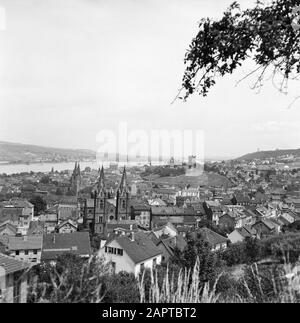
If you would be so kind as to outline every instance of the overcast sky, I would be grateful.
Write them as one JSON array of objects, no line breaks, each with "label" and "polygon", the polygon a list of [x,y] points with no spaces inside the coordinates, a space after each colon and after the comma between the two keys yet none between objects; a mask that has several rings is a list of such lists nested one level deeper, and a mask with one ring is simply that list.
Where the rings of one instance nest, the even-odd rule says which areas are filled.
[{"label": "overcast sky", "polygon": [[[163,129],[172,130],[201,129],[205,131],[205,156],[237,156],[259,149],[300,148],[300,100],[289,109],[289,105],[297,94],[299,84],[291,84],[289,95],[280,94],[271,84],[265,87],[259,95],[249,87],[254,83],[248,79],[236,87],[236,82],[250,70],[250,66],[246,66],[233,75],[220,80],[206,99],[196,95],[184,103],[180,101],[170,105],[180,86],[184,69],[183,58],[191,39],[196,35],[198,22],[203,17],[219,17],[232,1],[224,0],[76,0],[0,0],[0,4],[5,10],[6,29],[0,31],[0,140],[57,147],[97,149],[96,136],[101,129],[115,129],[120,121],[127,121],[130,129]],[[243,8],[253,4],[254,0],[242,0]]]}]

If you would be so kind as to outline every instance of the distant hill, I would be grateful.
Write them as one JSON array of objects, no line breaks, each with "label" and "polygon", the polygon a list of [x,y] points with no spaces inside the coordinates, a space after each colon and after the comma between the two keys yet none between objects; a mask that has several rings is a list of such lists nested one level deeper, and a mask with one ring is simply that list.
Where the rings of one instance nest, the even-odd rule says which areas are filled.
[{"label": "distant hill", "polygon": [[222,187],[226,186],[228,187],[232,187],[232,183],[225,177],[221,175],[215,173],[211,173],[205,172],[201,175],[193,177],[191,176],[182,175],[175,177],[166,177],[154,178],[153,183],[157,184],[161,184],[176,185],[185,186],[189,184],[190,186],[195,188],[199,186],[209,186],[207,185],[218,187]]},{"label": "distant hill", "polygon": [[46,147],[40,146],[6,142],[0,141],[0,162],[19,163],[49,162],[60,162],[77,160],[90,159],[96,159],[96,154],[93,150],[77,149],[69,149]]},{"label": "distant hill", "polygon": [[300,149],[292,149],[282,150],[278,149],[280,150],[268,151],[260,151],[252,153],[247,154],[236,159],[239,160],[250,160],[259,159],[276,158],[280,158],[289,155],[293,155],[296,157],[300,157]]}]

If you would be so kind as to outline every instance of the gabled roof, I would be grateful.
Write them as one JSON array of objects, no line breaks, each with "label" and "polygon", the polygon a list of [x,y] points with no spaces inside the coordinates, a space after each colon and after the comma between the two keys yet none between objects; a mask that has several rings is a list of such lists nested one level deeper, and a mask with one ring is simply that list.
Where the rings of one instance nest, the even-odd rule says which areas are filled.
[{"label": "gabled roof", "polygon": [[16,259],[0,253],[0,267],[1,267],[5,270],[5,274],[9,274],[30,268],[32,265],[32,264],[22,261]]},{"label": "gabled roof", "polygon": [[136,264],[140,263],[154,257],[163,254],[155,245],[150,238],[147,237],[147,235],[141,232],[139,232],[134,234],[134,242],[129,237],[125,236],[119,236],[114,239],[124,250],[133,262]]},{"label": "gabled roof", "polygon": [[159,243],[163,243],[167,249],[171,251],[173,254],[174,249],[177,248],[182,252],[187,245],[187,243],[185,240],[181,235],[177,235],[176,237],[170,237],[161,239],[157,245],[159,245]]},{"label": "gabled roof", "polygon": [[40,220],[46,222],[57,222],[58,220],[58,215],[55,213],[43,213],[45,214],[41,214],[39,217]]},{"label": "gabled roof", "polygon": [[255,235],[257,233],[255,229],[248,225],[244,225],[243,228],[252,235]]},{"label": "gabled roof", "polygon": [[166,216],[196,216],[197,214],[195,210],[192,207],[186,208],[174,206],[152,206],[151,209],[153,215]]},{"label": "gabled roof", "polygon": [[155,231],[151,231],[144,233],[146,234],[148,238],[150,238],[155,245],[158,245],[161,240],[160,239],[154,232]]},{"label": "gabled roof", "polygon": [[27,230],[27,235],[40,234],[42,235],[44,231],[45,226],[45,222],[41,221],[31,221],[29,227],[28,232]]},{"label": "gabled roof", "polygon": [[67,224],[69,224],[75,228],[77,229],[77,225],[71,220],[70,219],[66,220],[62,222],[58,225],[58,229],[59,229]]},{"label": "gabled roof", "polygon": [[225,219],[226,218],[233,221],[234,223],[235,219],[235,218],[230,215],[231,214],[226,213],[224,214],[223,214],[219,217],[219,221]]},{"label": "gabled roof", "polygon": [[256,232],[253,228],[252,230],[250,227],[243,226],[245,227],[237,228],[236,230],[239,234],[245,238],[248,237],[252,237],[255,233]]},{"label": "gabled roof", "polygon": [[207,228],[202,228],[197,231],[200,232],[202,236],[207,242],[213,246],[224,243],[228,242],[228,239],[213,231]]},{"label": "gabled roof", "polygon": [[148,201],[149,205],[153,206],[155,202],[156,203],[160,205],[158,206],[161,206],[162,207],[167,205],[166,202],[165,202],[160,198],[152,198],[154,199],[149,199]]},{"label": "gabled roof", "polygon": [[155,227],[152,231],[155,235],[155,232],[165,229],[167,227],[176,232],[176,233],[178,232],[176,227],[170,222],[166,222],[168,223],[165,223],[161,225]]},{"label": "gabled roof", "polygon": [[19,218],[22,217],[22,209],[20,208],[16,208],[12,207],[14,208],[1,208],[0,211],[0,223],[7,222],[5,221],[10,220],[16,222],[14,221],[19,221]]},{"label": "gabled roof", "polygon": [[43,234],[42,260],[54,260],[59,256],[65,253],[74,253],[80,256],[88,256],[91,254],[91,250],[89,232],[76,232],[72,233],[61,233]]},{"label": "gabled roof", "polygon": [[293,217],[295,221],[299,221],[300,220],[300,216],[291,210],[288,210],[284,213],[288,213],[291,217]]},{"label": "gabled roof", "polygon": [[23,208],[32,208],[34,207],[33,204],[28,201],[24,199],[20,199],[16,198],[18,199],[10,199],[12,200],[2,202],[1,205],[5,207]]},{"label": "gabled roof", "polygon": [[235,197],[238,203],[246,203],[250,202],[250,199],[248,195],[246,195],[236,194]]},{"label": "gabled roof", "polygon": [[107,232],[113,232],[118,229],[126,231],[133,231],[137,230],[138,226],[135,220],[122,220],[121,221],[117,221],[114,223],[113,221],[109,223],[107,223]]},{"label": "gabled roof", "polygon": [[277,220],[279,220],[277,221],[283,225],[287,225],[286,226],[290,224],[292,222],[290,222],[282,216],[279,216]]},{"label": "gabled roof", "polygon": [[24,236],[20,237],[10,236],[9,239],[8,246],[9,250],[13,251],[18,250],[31,250],[42,249],[42,245],[43,237],[42,235],[27,235],[29,236]]},{"label": "gabled roof", "polygon": [[6,229],[7,228],[11,230],[14,234],[16,234],[18,230],[17,230],[16,226],[12,225],[14,224],[11,224],[9,220],[7,221],[3,222],[5,223],[0,224],[0,232]]},{"label": "gabled roof", "polygon": [[151,209],[150,205],[146,202],[141,200],[131,200],[130,203],[131,208],[135,211],[150,211]]},{"label": "gabled roof", "polygon": [[265,225],[265,227],[267,227],[270,231],[276,229],[276,226],[274,222],[268,219],[261,219],[252,226],[254,226],[258,224],[259,223],[261,223]]}]

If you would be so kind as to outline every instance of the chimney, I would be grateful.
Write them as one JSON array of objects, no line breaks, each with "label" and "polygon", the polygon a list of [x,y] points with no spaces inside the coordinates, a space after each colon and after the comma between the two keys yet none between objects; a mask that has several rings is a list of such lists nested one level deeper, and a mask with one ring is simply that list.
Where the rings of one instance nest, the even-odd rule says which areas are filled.
[{"label": "chimney", "polygon": [[55,244],[55,241],[56,237],[54,232],[53,237],[53,244]]}]

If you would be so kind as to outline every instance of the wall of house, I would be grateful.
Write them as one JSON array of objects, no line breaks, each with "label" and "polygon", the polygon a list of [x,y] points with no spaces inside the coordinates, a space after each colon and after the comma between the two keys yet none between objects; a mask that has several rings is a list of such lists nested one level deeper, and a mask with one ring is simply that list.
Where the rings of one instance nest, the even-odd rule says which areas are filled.
[{"label": "wall of house", "polygon": [[34,216],[34,207],[24,207],[22,210],[22,214],[24,217],[28,217],[28,221],[32,221]]},{"label": "wall of house", "polygon": [[123,250],[123,256],[116,254],[105,253],[105,247],[99,250],[98,256],[103,256],[107,262],[114,262],[115,264],[115,272],[118,273],[121,271],[125,271],[130,273],[134,273],[137,277],[141,270],[141,266],[143,263],[145,268],[153,268],[154,263],[154,259],[156,259],[156,263],[157,265],[161,264],[162,259],[162,255],[148,259],[145,261],[138,264],[135,264],[131,259],[126,252],[116,241],[113,241],[106,246],[121,249]]},{"label": "wall of house", "polygon": [[237,232],[239,231],[234,230],[236,231],[234,231],[228,235],[228,238],[232,244],[233,243],[242,242],[244,240],[243,236],[242,236]]},{"label": "wall of house", "polygon": [[139,218],[138,220],[141,225],[145,227],[149,227],[150,225],[150,212],[148,211],[141,211],[141,215],[140,213]]},{"label": "wall of house", "polygon": [[[4,269],[0,267],[0,287],[2,296],[0,300],[0,303],[15,303],[14,296],[14,287],[15,277],[14,273],[6,275]],[[28,286],[27,281],[27,275],[25,274],[20,277],[20,303],[26,303],[27,301]]]},{"label": "wall of house", "polygon": [[172,237],[175,237],[177,234],[176,230],[175,230],[169,226],[167,225],[165,226],[160,230],[156,231],[155,230],[155,234],[159,237],[164,234]]},{"label": "wall of house", "polygon": [[161,261],[162,262],[167,263],[169,260],[171,256],[170,254],[163,243],[159,243],[157,246],[158,249],[162,252]]},{"label": "wall of house", "polygon": [[138,276],[141,271],[142,264],[143,264],[145,269],[148,268],[148,269],[152,269],[154,265],[154,261],[156,258],[156,264],[159,265],[161,264],[162,259],[162,255],[161,255],[148,259],[145,261],[138,264],[136,264],[135,269],[135,276]]},{"label": "wall of house", "polygon": [[28,254],[26,254],[25,250],[19,250],[19,254],[17,256],[16,251],[10,251],[10,256],[11,256],[19,260],[21,260],[34,263],[40,263],[41,259],[41,249],[39,249],[35,251],[38,253],[34,254],[34,250],[28,250]]},{"label": "wall of house", "polygon": [[55,232],[56,227],[56,223],[47,222],[45,223],[44,232],[48,234],[51,233]]},{"label": "wall of house", "polygon": [[218,244],[214,246],[213,245],[212,251],[214,251],[223,250],[227,248],[227,243],[221,243],[223,244]]},{"label": "wall of house", "polygon": [[291,215],[287,213],[283,213],[281,216],[285,219],[290,223],[294,223],[295,221],[295,220]]},{"label": "wall of house", "polygon": [[18,233],[19,233],[24,236],[25,235],[27,235],[29,228],[29,221],[20,221],[19,226],[18,224],[17,229]]},{"label": "wall of house", "polygon": [[[115,264],[115,272],[117,273],[121,271],[125,271],[131,273],[135,273],[135,266],[134,262],[130,259],[126,252],[123,250],[123,256],[115,254],[105,253],[105,247],[101,248],[103,249],[100,249],[98,254],[100,257],[103,256],[107,262],[114,262]],[[107,247],[111,247],[121,249],[124,249],[115,241],[113,241],[107,245]]]},{"label": "wall of house", "polygon": [[4,296],[6,288],[6,279],[5,272],[4,268],[0,267],[0,303],[3,303],[4,301]]}]

